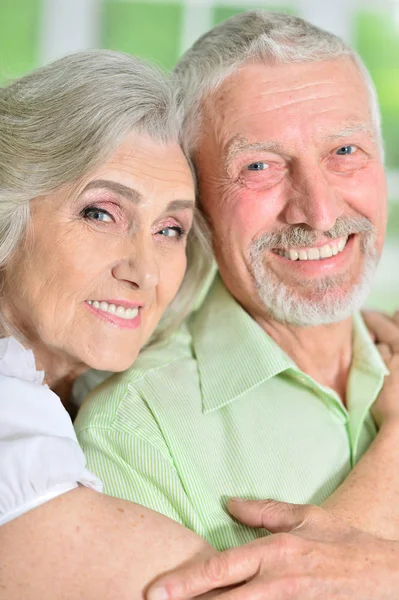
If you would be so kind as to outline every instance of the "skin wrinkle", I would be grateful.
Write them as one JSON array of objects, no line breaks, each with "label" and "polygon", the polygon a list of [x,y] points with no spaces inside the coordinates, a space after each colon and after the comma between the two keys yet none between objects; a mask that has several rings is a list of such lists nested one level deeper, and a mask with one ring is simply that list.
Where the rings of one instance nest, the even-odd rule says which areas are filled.
[{"label": "skin wrinkle", "polygon": [[[207,100],[208,111],[204,114],[202,135],[198,141],[195,157],[202,208],[213,229],[213,244],[221,275],[228,289],[243,307],[296,361],[300,368],[344,397],[346,376],[350,361],[351,322],[348,318],[368,289],[371,274],[381,250],[386,226],[386,186],[380,154],[371,119],[368,91],[352,61],[345,59],[307,64],[269,66],[249,65],[225,81]],[[334,231],[334,226],[340,218],[365,218],[363,231],[354,235],[341,267],[332,269],[333,261],[308,264],[290,262],[266,249],[258,263],[263,270],[259,275],[266,288],[272,280],[284,287],[286,296],[280,296],[279,306],[293,308],[307,305],[312,323],[319,313],[324,319],[329,310],[339,322],[332,325],[324,324],[313,327],[310,334],[306,327],[299,326],[293,313],[275,314],[276,298],[266,300],[259,292],[248,255],[251,244],[262,236],[298,228],[315,232],[317,241],[332,239],[324,233]],[[277,141],[284,154],[275,156],[265,171],[249,172],[244,164],[226,170],[226,160],[236,153],[243,138],[254,145]],[[340,146],[336,136],[343,133],[342,144],[358,146],[352,157],[339,157],[335,152]],[[291,92],[294,78],[313,83],[304,91]],[[328,335],[335,352],[330,357],[328,348],[322,358],[318,349]],[[261,161],[269,162],[265,156],[257,156],[256,150],[251,150],[248,162]],[[370,222],[375,232],[366,243]],[[331,81],[326,90],[319,82]],[[279,173],[282,164],[285,168],[282,178]],[[283,103],[284,90],[289,98]],[[328,307],[333,300],[339,303]],[[298,343],[301,350],[297,358]]]},{"label": "skin wrinkle", "polygon": [[[186,236],[167,236],[162,233],[165,228],[179,227],[188,233],[193,218],[194,188],[190,169],[180,147],[176,144],[161,146],[147,136],[128,136],[109,160],[76,185],[65,186],[44,197],[33,200],[28,234],[9,262],[5,272],[4,308],[11,323],[22,324],[26,345],[33,349],[38,368],[46,371],[46,382],[52,386],[62,379],[70,380],[88,367],[119,371],[131,365],[142,347],[148,340],[164,311],[177,292],[186,268]],[[85,302],[89,300],[119,300],[142,304],[140,326],[135,329],[121,328],[100,319],[88,309]],[[110,191],[98,186],[104,180],[110,181],[114,190],[137,190],[143,200],[139,205],[129,200],[138,198],[136,194],[110,196]],[[88,217],[86,211],[89,207],[107,211],[112,216],[101,222]]]},{"label": "skin wrinkle", "polygon": [[[247,138],[239,134],[235,134],[227,143],[222,155],[224,161],[228,172],[231,164],[237,156],[246,152],[254,151],[269,152],[277,154],[284,154],[283,147],[275,140],[271,140],[260,142],[252,142]],[[364,133],[369,136],[371,140],[375,141],[375,134],[367,124],[366,123],[349,125],[341,130],[326,136],[326,141],[332,141],[337,139],[349,137],[356,133]]]},{"label": "skin wrinkle", "polygon": [[262,142],[255,142],[251,143],[248,139],[237,133],[226,145],[226,147],[223,153],[223,160],[226,166],[226,171],[229,172],[232,164],[236,157],[245,152],[253,151],[268,152],[274,153],[276,154],[283,153],[282,146],[273,140]]},{"label": "skin wrinkle", "polygon": [[[91,190],[106,189],[111,191],[118,195],[126,198],[135,204],[139,205],[144,202],[143,195],[136,190],[112,181],[106,180],[93,180],[86,186],[81,194],[82,195],[86,194],[86,192]],[[164,211],[165,213],[171,211],[183,209],[187,209],[194,210],[194,204],[193,200],[174,200],[169,202]]]},{"label": "skin wrinkle", "polygon": [[[283,104],[277,103],[268,107],[262,106],[262,112],[267,112],[275,110],[277,108],[287,108],[314,99],[321,100],[327,100],[341,97],[339,92],[334,93],[333,91],[327,94],[319,94],[317,90],[325,84],[334,91],[334,86],[333,82],[329,82],[324,80],[313,82],[307,85],[303,85],[293,88],[290,81],[290,85],[282,89],[274,88],[272,84],[279,85],[284,78],[278,76],[275,80],[271,79],[265,80],[260,79],[259,84],[267,83],[268,87],[266,92],[259,91],[258,97],[262,99],[268,98],[272,95],[287,94],[290,100]],[[222,114],[228,114],[231,107],[229,100],[229,95],[220,90],[220,98]],[[294,92],[306,90],[314,88],[314,94],[307,95],[303,98],[298,98]],[[235,82],[234,77],[230,76],[225,82],[231,82],[231,91],[239,90],[239,82]],[[209,105],[212,100],[210,97],[207,101]],[[256,117],[258,113],[255,113],[251,116]],[[360,82],[359,88],[362,88],[362,82]],[[318,111],[323,110],[318,107]],[[241,107],[244,108],[244,102]],[[234,119],[231,120],[234,124]]]}]

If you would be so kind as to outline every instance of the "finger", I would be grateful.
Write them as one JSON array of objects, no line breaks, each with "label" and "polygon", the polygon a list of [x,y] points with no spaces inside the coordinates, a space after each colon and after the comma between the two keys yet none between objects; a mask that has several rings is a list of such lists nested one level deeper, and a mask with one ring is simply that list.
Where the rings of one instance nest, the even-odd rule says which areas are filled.
[{"label": "finger", "polygon": [[218,600],[288,600],[292,598],[299,600],[298,596],[291,593],[292,591],[284,590],[278,581],[268,581],[263,576],[260,580],[257,578],[253,581],[248,582],[229,591],[223,592],[217,596]]},{"label": "finger", "polygon": [[282,532],[288,532],[309,526],[313,523],[314,515],[313,508],[317,511],[317,507],[306,505],[293,504],[271,500],[249,500],[231,499],[228,503],[228,509],[231,515],[243,523],[252,527],[262,527],[273,533]]},{"label": "finger", "polygon": [[240,548],[234,548],[213,556],[205,560],[183,566],[170,573],[163,576],[150,586],[146,595],[147,600],[183,600],[196,597],[209,591],[241,583],[253,577],[259,570],[262,563],[263,551],[252,544],[248,544]]},{"label": "finger", "polygon": [[366,311],[363,315],[365,321],[368,328],[376,337],[378,342],[390,345],[394,351],[399,344],[399,325],[394,319],[384,314],[373,311]]},{"label": "finger", "polygon": [[379,342],[376,346],[378,350],[386,365],[388,367],[390,363],[393,355],[391,348],[388,344],[380,343]]}]

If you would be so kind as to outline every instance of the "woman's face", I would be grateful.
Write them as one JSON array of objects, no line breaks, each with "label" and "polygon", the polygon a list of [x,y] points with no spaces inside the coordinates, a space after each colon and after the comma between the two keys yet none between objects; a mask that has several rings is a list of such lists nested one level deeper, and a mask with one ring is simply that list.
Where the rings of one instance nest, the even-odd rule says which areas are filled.
[{"label": "woman's face", "polygon": [[130,366],[158,323],[164,311],[177,292],[186,268],[186,239],[193,220],[194,189],[191,171],[178,144],[161,146],[148,137],[133,135],[126,138],[108,162],[94,172],[72,191],[66,187],[48,196],[35,199],[31,204],[31,219],[25,242],[15,254],[5,273],[5,313],[30,342],[37,356],[51,356],[69,364],[78,371],[87,366],[105,370],[120,371]]}]

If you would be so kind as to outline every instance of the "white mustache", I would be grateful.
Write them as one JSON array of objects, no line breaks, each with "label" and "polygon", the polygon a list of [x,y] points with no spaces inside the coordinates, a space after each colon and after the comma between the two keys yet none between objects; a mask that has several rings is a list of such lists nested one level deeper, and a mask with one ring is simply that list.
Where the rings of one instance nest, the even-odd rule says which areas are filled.
[{"label": "white mustache", "polygon": [[[251,251],[257,253],[269,248],[284,247],[304,247],[311,246],[318,242],[321,238],[321,232],[312,229],[306,226],[300,225],[293,226],[282,231],[266,233],[251,244]],[[364,217],[339,217],[334,225],[330,230],[323,232],[323,237],[334,239],[357,233],[374,233],[375,229],[369,220]]]}]

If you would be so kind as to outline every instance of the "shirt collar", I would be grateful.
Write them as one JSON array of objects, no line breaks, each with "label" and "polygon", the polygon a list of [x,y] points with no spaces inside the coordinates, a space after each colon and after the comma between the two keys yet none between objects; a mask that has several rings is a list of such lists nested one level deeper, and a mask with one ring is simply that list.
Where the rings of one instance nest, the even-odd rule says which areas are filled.
[{"label": "shirt collar", "polygon": [[365,370],[378,376],[384,376],[389,375],[389,371],[376,346],[372,339],[363,319],[360,313],[356,313],[353,318],[353,365],[362,370]]},{"label": "shirt collar", "polygon": [[[294,362],[278,345],[235,300],[224,285],[218,273],[200,309],[194,313],[189,322],[193,342],[193,351],[196,358],[199,373],[204,413],[218,409],[233,401],[253,388],[280,373],[289,369],[299,372],[298,368]],[[384,376],[390,374],[375,345],[360,314],[355,314],[353,318],[353,359],[352,368],[356,367],[383,381]]]},{"label": "shirt collar", "polygon": [[192,316],[189,326],[192,334],[194,355],[196,356],[202,392],[203,412],[208,412],[219,409],[261,383],[290,368],[296,368],[295,364],[234,299],[226,288],[217,274],[214,282],[200,310]]}]

